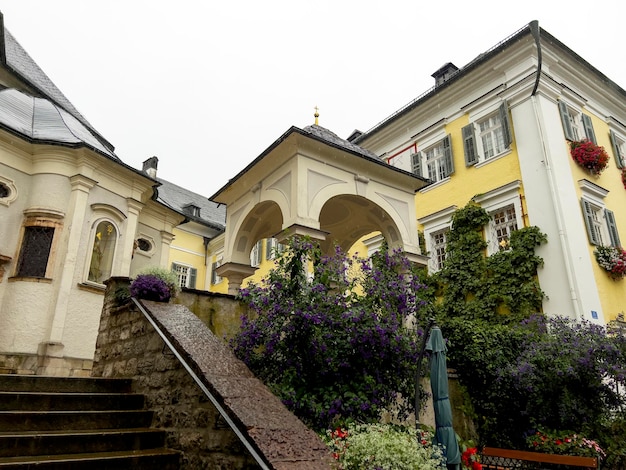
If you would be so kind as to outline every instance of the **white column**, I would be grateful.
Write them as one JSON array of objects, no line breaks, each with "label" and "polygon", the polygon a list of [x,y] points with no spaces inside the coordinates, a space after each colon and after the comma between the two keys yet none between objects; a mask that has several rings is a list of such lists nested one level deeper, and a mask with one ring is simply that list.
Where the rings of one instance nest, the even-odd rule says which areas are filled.
[{"label": "white column", "polygon": [[61,344],[63,336],[64,326],[76,269],[80,242],[83,231],[90,189],[98,182],[82,175],[76,175],[70,178],[71,191],[66,220],[70,223],[63,229],[68,239],[59,282],[56,301],[53,306],[53,312],[51,326],[49,334],[48,343]]}]

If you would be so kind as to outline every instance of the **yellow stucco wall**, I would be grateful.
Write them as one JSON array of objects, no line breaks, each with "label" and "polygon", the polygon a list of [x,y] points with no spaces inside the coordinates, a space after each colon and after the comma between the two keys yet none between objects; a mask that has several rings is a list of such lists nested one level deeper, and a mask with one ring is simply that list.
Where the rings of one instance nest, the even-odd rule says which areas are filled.
[{"label": "yellow stucco wall", "polygon": [[[626,189],[622,183],[620,170],[617,168],[609,135],[609,127],[606,122],[585,111],[591,118],[598,145],[603,146],[610,158],[607,168],[598,176],[591,174],[583,169],[570,158],[570,166],[572,173],[572,177],[575,182],[585,179],[609,191],[604,200],[606,208],[614,212],[615,220],[621,240],[623,246],[626,241],[626,207],[624,203]],[[594,255],[594,246],[589,243],[587,248],[592,261],[593,270],[606,322],[616,319],[617,315],[626,310],[625,284],[626,279],[614,280],[596,263]],[[578,199],[582,198],[582,189],[576,184]]]},{"label": "yellow stucco wall", "polygon": [[177,228],[173,229],[174,239],[170,248],[168,263],[168,268],[171,268],[173,262],[179,264],[194,267],[197,271],[196,284],[195,289],[205,290],[207,286],[203,285],[207,274],[207,267],[205,264],[205,250],[203,237]]},{"label": "yellow stucco wall", "polygon": [[465,161],[461,128],[469,123],[468,115],[466,115],[446,125],[446,133],[451,134],[455,172],[450,176],[449,181],[435,184],[430,188],[417,194],[416,199],[416,214],[418,219],[437,212],[451,206],[463,207],[475,196],[497,188],[513,181],[521,180],[521,173],[514,139],[509,153],[472,167],[466,167]]}]

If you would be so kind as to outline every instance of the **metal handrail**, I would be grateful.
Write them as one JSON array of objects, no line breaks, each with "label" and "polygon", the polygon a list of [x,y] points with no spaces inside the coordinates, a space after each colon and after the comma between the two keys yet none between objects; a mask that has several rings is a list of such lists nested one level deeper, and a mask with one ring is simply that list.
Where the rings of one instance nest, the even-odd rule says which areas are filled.
[{"label": "metal handrail", "polygon": [[191,367],[174,346],[137,298],[132,297],[131,299],[144,316],[154,328],[161,338],[176,357],[181,364],[187,371],[199,387],[215,407],[252,456],[263,470],[271,470],[271,467],[260,453],[256,449],[252,441],[245,435],[240,430],[224,408],[210,391]]}]

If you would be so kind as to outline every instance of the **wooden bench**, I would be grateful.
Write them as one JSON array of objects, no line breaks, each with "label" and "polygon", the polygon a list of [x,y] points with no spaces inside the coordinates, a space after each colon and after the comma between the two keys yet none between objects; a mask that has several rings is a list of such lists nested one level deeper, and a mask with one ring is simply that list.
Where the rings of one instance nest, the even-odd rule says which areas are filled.
[{"label": "wooden bench", "polygon": [[594,470],[598,469],[598,462],[596,458],[561,455],[536,452],[512,450],[489,447],[485,447],[481,451],[483,470],[504,470],[527,469],[542,469],[541,464],[559,465],[562,467],[551,467],[554,468],[568,468],[568,467]]}]

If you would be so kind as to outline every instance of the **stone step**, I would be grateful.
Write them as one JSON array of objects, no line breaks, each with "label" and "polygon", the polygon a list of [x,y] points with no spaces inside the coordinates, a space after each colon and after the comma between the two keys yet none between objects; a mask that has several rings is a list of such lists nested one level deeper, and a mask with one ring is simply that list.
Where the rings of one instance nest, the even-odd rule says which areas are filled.
[{"label": "stone step", "polygon": [[23,411],[29,411],[94,410],[123,410],[142,409],[144,405],[144,396],[139,394],[113,393],[67,393],[45,392],[30,392],[17,391],[13,392],[0,392],[0,411],[16,410]]},{"label": "stone step", "polygon": [[85,453],[32,457],[17,457],[0,459],[0,469],[5,470],[10,469],[23,470],[27,469],[48,470],[124,470],[128,469],[139,470],[147,469],[152,470],[178,470],[180,466],[180,456],[178,452],[166,449],[149,449],[142,450],[96,453]]},{"label": "stone step", "polygon": [[17,432],[38,431],[116,429],[139,427],[150,427],[152,420],[152,412],[145,410],[107,410],[105,411],[0,411],[0,432]]},{"label": "stone step", "polygon": [[0,374],[0,390],[8,392],[13,391],[44,392],[67,393],[127,393],[131,391],[132,379],[118,379],[86,377],[59,377],[5,374]]},{"label": "stone step", "polygon": [[147,428],[83,431],[68,432],[64,431],[30,432],[13,433],[9,432],[0,433],[0,459],[10,457],[21,457],[41,455],[76,454],[82,452],[91,453],[98,453],[116,451],[124,451],[159,448],[164,446],[165,438],[165,431]]}]

